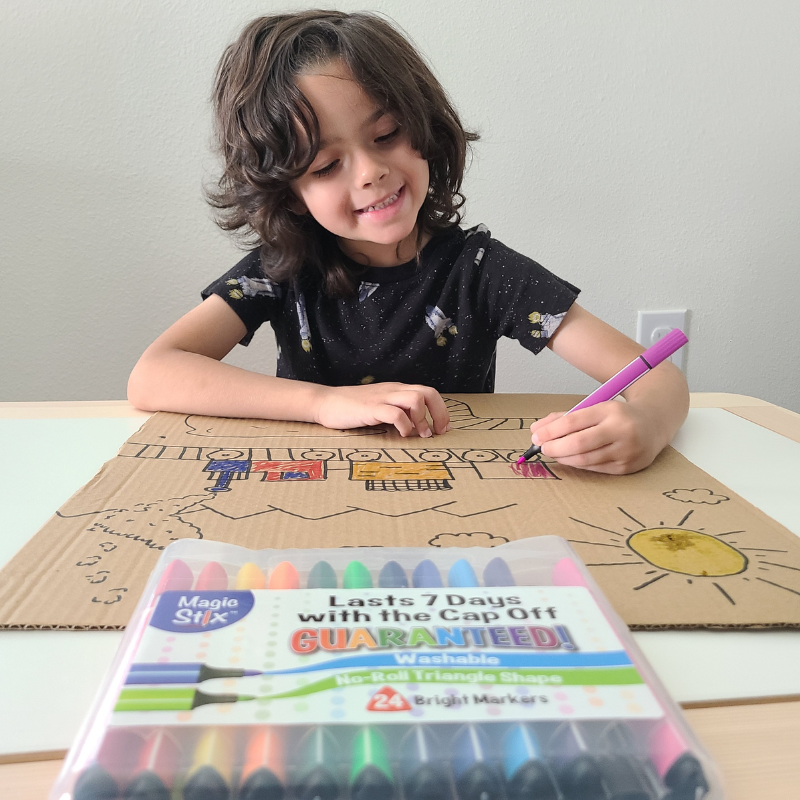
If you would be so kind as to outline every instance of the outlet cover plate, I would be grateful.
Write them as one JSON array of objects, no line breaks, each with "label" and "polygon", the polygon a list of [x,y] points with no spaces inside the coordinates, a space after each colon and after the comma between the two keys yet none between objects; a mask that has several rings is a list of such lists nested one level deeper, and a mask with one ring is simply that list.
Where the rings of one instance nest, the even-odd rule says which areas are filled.
[{"label": "outlet cover plate", "polygon": [[[673,329],[678,328],[688,336],[687,326],[688,318],[688,310],[683,309],[679,310],[659,311],[638,311],[636,341],[646,348],[650,347]],[[669,360],[684,372],[686,360],[686,345],[671,356]]]}]

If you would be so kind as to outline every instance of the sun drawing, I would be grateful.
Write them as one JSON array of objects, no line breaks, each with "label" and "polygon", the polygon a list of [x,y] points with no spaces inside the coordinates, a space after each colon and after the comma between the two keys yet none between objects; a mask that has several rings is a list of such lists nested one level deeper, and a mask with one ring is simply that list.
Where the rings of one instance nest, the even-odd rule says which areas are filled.
[{"label": "sun drawing", "polygon": [[[591,558],[585,562],[588,567],[630,567],[625,573],[630,576],[636,567],[634,591],[643,590],[667,578],[682,578],[689,585],[709,581],[728,603],[736,605],[736,580],[755,580],[800,597],[800,586],[792,587],[800,573],[797,566],[781,563],[782,555],[789,551],[749,546],[757,543],[756,537],[743,530],[726,531],[714,534],[706,532],[703,528],[687,528],[695,511],[689,511],[676,523],[659,522],[657,526],[647,526],[621,507],[617,508],[625,519],[619,532],[573,517],[569,518],[592,531],[593,541],[569,539],[574,544],[593,545],[605,555],[613,547],[616,551],[612,559],[604,560]],[[598,538],[598,531],[608,536]]]}]

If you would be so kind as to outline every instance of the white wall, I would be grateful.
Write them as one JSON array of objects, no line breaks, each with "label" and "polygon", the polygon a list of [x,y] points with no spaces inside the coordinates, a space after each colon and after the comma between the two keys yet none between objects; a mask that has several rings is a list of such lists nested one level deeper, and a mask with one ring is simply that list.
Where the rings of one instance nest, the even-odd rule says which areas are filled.
[{"label": "white wall", "polygon": [[[400,24],[428,57],[468,124],[483,133],[466,184],[469,224],[485,221],[495,235],[583,288],[582,304],[632,337],[637,309],[690,308],[688,374],[691,390],[750,393],[800,412],[798,322],[800,247],[800,5],[793,0],[621,2],[438,0],[375,0],[369,8],[385,12]],[[0,29],[0,173],[4,209],[0,215],[0,400],[120,399],[136,357],[155,336],[199,300],[199,290],[233,264],[240,254],[213,224],[200,187],[214,175],[208,99],[217,58],[247,20],[264,12],[309,6],[298,2],[183,0],[3,0]],[[593,384],[548,352],[535,359],[513,342],[500,347],[499,391],[586,391]],[[236,347],[235,363],[273,371],[274,349],[267,329],[246,349]],[[337,7],[358,11],[364,4],[343,0]]]}]

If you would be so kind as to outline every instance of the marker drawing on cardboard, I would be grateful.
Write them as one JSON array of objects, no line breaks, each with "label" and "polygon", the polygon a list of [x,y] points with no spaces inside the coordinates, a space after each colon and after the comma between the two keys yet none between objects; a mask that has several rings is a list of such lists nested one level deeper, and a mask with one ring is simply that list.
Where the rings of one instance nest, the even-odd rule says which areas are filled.
[{"label": "marker drawing on cardboard", "polygon": [[[649,469],[632,476],[606,476],[570,469],[542,456],[517,465],[528,424],[554,410],[568,410],[576,400],[569,396],[466,395],[448,399],[453,429],[433,439],[404,438],[389,430],[342,432],[296,423],[190,417],[161,413],[148,420],[91,482],[68,500],[0,575],[0,625],[6,627],[120,628],[126,624],[158,554],[177,538],[221,540],[252,548],[370,546],[491,546],[515,539],[556,534],[571,542],[628,624],[636,628],[699,627],[800,626],[800,543],[794,535],[668,447]],[[30,574],[42,591],[30,593]]]}]

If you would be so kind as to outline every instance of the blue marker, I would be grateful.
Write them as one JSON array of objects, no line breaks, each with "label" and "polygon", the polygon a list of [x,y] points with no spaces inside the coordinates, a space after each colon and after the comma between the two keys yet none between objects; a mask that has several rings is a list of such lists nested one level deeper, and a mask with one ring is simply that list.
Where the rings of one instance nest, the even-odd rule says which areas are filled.
[{"label": "blue marker", "polygon": [[500,557],[496,557],[489,562],[485,568],[483,574],[485,586],[516,586],[515,580],[506,561]]},{"label": "blue marker", "polygon": [[386,563],[380,571],[378,578],[378,586],[382,588],[408,588],[409,585],[406,573],[397,561],[392,560]]},{"label": "blue marker", "polygon": [[559,800],[559,794],[550,771],[545,763],[539,742],[530,726],[521,723],[513,726],[503,738],[503,757],[502,762],[508,800]]},{"label": "blue marker", "polygon": [[556,731],[548,743],[547,749],[556,768],[556,776],[565,800],[607,800],[599,764],[589,751],[588,745],[578,725],[572,722],[564,722]]},{"label": "blue marker", "polygon": [[502,800],[502,779],[491,763],[486,737],[475,724],[467,724],[453,738],[453,753],[452,764],[457,786],[459,800]]},{"label": "blue marker", "polygon": [[478,587],[479,583],[473,568],[465,559],[460,559],[451,566],[448,575],[448,585],[451,587]]},{"label": "blue marker", "polygon": [[125,681],[125,685],[148,684],[166,684],[170,683],[191,684],[199,683],[216,678],[234,678],[254,676],[264,674],[260,671],[235,668],[216,668],[200,663],[157,663],[135,663],[131,665]]},{"label": "blue marker", "polygon": [[401,776],[406,800],[447,800],[451,793],[448,774],[442,758],[441,746],[429,729],[421,725],[415,725],[403,738],[400,749]]},{"label": "blue marker", "polygon": [[320,561],[313,566],[309,573],[307,583],[307,588],[337,588],[337,579],[335,571],[329,563],[325,561]]},{"label": "blue marker", "polygon": [[433,562],[429,559],[425,559],[418,564],[413,571],[412,578],[412,585],[416,588],[429,588],[442,587],[443,583],[439,571]]}]

